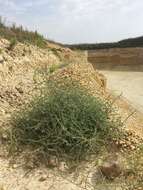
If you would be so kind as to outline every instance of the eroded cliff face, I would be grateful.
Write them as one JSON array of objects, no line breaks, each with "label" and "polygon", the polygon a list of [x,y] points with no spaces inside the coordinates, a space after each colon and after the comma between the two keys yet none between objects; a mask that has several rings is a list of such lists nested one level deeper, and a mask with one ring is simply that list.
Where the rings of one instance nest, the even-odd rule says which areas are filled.
[{"label": "eroded cliff face", "polygon": [[113,49],[95,50],[89,50],[88,53],[88,58],[89,62],[91,62],[96,69],[103,70],[109,70],[128,71],[143,71],[143,48],[115,48]]}]

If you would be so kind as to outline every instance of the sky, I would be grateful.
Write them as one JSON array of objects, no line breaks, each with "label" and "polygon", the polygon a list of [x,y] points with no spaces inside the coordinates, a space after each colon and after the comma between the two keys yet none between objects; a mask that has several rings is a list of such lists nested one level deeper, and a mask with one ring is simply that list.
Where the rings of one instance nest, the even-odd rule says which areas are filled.
[{"label": "sky", "polygon": [[139,36],[143,36],[143,26],[142,22],[143,16],[143,0],[0,0],[0,15],[6,19],[10,23],[14,22],[27,28],[31,30],[36,30],[41,33],[46,37],[52,40],[64,43],[92,43],[109,42],[118,41],[125,38],[135,37]]}]

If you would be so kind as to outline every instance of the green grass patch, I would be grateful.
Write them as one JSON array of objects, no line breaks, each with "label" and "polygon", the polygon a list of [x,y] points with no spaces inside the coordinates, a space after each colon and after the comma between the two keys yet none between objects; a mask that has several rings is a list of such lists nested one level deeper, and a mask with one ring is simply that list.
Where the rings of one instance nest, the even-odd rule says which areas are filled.
[{"label": "green grass patch", "polygon": [[83,160],[91,154],[99,152],[102,146],[104,146],[116,136],[118,132],[118,127],[122,125],[120,121],[115,118],[110,118],[111,110],[110,104],[103,101],[98,98],[91,95],[87,93],[86,89],[82,88],[76,83],[68,80],[64,80],[58,84],[58,82],[48,81],[44,88],[41,92],[41,95],[35,98],[27,105],[21,110],[13,115],[12,120],[11,143],[11,148],[15,149],[27,147],[31,147],[40,151],[44,152],[45,155],[50,156],[55,156],[61,160],[65,160],[78,161]]},{"label": "green grass patch", "polygon": [[68,66],[68,63],[63,63],[61,64],[57,64],[59,65],[53,64],[49,69],[49,74],[51,74],[58,70],[58,69],[62,69],[64,67]]},{"label": "green grass patch", "polygon": [[17,43],[17,42],[16,38],[12,38],[10,41],[10,43],[8,49],[9,50],[13,50]]}]

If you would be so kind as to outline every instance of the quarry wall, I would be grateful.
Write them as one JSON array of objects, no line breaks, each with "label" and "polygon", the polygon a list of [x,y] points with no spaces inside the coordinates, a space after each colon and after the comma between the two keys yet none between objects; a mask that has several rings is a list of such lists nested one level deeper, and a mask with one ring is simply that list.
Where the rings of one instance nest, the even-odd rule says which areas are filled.
[{"label": "quarry wall", "polygon": [[86,53],[88,53],[88,61],[92,63],[95,68],[101,70],[108,70],[127,71],[143,71],[143,48],[114,48],[112,49],[94,50],[90,50]]}]

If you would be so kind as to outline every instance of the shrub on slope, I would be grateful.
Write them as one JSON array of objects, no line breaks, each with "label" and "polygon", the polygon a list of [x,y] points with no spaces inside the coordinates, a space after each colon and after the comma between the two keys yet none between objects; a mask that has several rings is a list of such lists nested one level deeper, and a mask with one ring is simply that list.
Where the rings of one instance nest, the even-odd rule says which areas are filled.
[{"label": "shrub on slope", "polygon": [[15,145],[17,147],[27,145],[45,153],[45,155],[58,157],[59,159],[70,160],[80,160],[84,159],[89,155],[96,152],[100,151],[101,146],[106,144],[109,139],[110,141],[117,131],[117,122],[110,118],[109,115],[110,106],[106,103],[97,98],[90,95],[86,92],[86,90],[80,87],[72,81],[64,80],[63,83],[49,82],[42,92],[42,94],[38,97],[34,98],[34,100],[22,110],[13,116],[13,120],[12,139],[12,145]]}]

